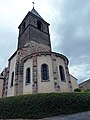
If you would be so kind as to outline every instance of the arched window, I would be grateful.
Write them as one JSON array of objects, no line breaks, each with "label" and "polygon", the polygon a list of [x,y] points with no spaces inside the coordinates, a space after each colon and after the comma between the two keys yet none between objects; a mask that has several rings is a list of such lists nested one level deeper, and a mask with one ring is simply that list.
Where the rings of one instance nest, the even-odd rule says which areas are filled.
[{"label": "arched window", "polygon": [[14,72],[12,72],[11,81],[11,88],[13,86],[14,76]]},{"label": "arched window", "polygon": [[61,81],[65,81],[65,77],[63,65],[62,67],[60,64],[59,69],[60,73]]},{"label": "arched window", "polygon": [[48,65],[46,64],[42,64],[41,67],[41,76],[42,80],[48,80],[49,78],[49,72]]},{"label": "arched window", "polygon": [[26,71],[26,83],[30,83],[30,68],[27,68]]},{"label": "arched window", "polygon": [[37,21],[37,28],[40,30],[42,30],[42,23],[39,21]]}]

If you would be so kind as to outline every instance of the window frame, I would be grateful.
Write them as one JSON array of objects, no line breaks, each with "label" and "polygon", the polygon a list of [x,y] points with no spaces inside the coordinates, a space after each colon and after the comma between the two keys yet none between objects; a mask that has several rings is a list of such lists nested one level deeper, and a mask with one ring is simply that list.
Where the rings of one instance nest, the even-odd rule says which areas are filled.
[{"label": "window frame", "polygon": [[59,70],[61,82],[66,82],[65,76],[65,72],[63,66],[61,65],[59,65]]},{"label": "window frame", "polygon": [[10,87],[13,87],[14,79],[14,72],[13,70],[11,77],[11,82]]},{"label": "window frame", "polygon": [[41,65],[41,80],[42,82],[46,82],[50,81],[49,78],[49,66],[45,63]]},{"label": "window frame", "polygon": [[42,31],[43,26],[42,22],[38,20],[37,23],[37,29],[41,31]]},{"label": "window frame", "polygon": [[31,83],[31,71],[30,67],[28,67],[25,72],[25,85],[27,85]]}]

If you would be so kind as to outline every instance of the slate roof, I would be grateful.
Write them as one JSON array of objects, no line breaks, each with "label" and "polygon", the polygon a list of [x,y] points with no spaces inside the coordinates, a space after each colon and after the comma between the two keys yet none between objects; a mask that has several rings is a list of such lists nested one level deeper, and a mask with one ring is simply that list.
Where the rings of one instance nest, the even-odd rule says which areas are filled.
[{"label": "slate roof", "polygon": [[33,10],[32,8],[31,13],[32,13],[38,17],[42,19],[43,19],[39,14],[34,8],[33,6]]}]

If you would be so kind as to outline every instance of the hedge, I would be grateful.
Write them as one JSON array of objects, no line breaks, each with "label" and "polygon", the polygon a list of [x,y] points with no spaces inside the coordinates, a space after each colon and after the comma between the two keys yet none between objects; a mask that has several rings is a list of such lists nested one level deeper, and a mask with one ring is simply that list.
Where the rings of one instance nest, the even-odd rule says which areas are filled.
[{"label": "hedge", "polygon": [[61,115],[71,114],[74,113],[86,111],[90,111],[90,93],[48,93],[44,94],[40,94],[26,95],[14,97],[1,98],[0,101],[0,119],[15,119],[20,118],[25,119],[35,119],[47,117]]},{"label": "hedge", "polygon": [[80,88],[76,88],[75,90],[74,88],[74,92],[81,92],[81,89]]},{"label": "hedge", "polygon": [[90,89],[85,89],[87,90],[83,90],[83,92],[89,92],[90,94]]}]

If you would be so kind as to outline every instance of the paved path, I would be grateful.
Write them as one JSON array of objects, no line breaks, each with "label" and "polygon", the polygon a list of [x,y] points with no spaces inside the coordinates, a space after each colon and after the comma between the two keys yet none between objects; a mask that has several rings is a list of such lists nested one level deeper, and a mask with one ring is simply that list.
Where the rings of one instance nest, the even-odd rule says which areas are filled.
[{"label": "paved path", "polygon": [[[70,115],[62,116],[58,116],[47,118],[39,119],[12,119],[14,120],[90,120],[90,111],[86,112],[84,112]],[[11,119],[5,119],[6,120],[13,120]],[[3,119],[1,119],[0,120],[5,120]]]},{"label": "paved path", "polygon": [[47,118],[41,119],[44,120],[90,120],[90,111],[86,112],[84,112],[70,115],[64,116],[63,117],[59,116]]}]

